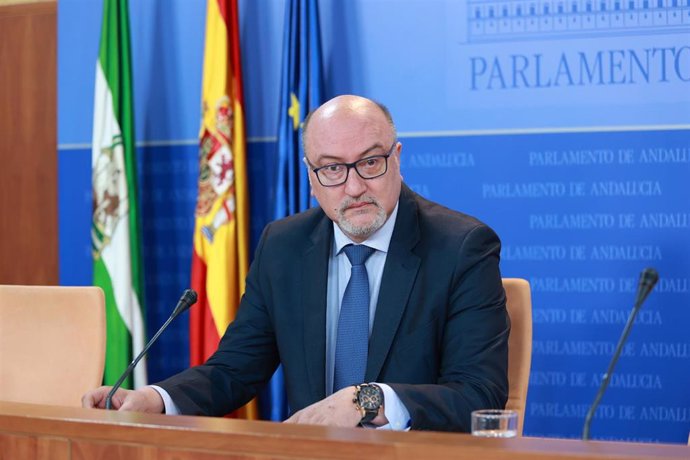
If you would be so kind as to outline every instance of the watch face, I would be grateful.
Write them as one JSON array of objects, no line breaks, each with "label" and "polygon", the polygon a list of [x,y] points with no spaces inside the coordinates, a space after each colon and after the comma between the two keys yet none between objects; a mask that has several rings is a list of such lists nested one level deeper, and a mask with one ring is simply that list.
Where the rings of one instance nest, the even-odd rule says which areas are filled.
[{"label": "watch face", "polygon": [[377,387],[373,385],[368,385],[360,387],[359,398],[359,403],[360,407],[366,410],[378,410],[382,403],[382,391]]}]

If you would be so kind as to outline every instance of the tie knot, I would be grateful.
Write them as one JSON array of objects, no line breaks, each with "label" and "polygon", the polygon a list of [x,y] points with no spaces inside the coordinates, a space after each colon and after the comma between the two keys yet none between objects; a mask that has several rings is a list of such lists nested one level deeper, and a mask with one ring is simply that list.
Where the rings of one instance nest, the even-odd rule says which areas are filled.
[{"label": "tie knot", "polygon": [[376,249],[369,247],[365,245],[357,245],[347,244],[343,249],[350,262],[353,266],[360,265],[364,264],[371,255]]}]

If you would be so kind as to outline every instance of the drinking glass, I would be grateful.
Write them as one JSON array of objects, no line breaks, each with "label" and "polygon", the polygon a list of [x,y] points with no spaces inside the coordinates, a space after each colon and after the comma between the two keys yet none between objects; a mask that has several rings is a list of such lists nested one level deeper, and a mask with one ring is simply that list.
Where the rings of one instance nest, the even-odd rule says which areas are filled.
[{"label": "drinking glass", "polygon": [[512,410],[478,410],[471,413],[471,432],[473,436],[486,437],[509,438],[517,436],[517,429],[518,415],[516,411]]}]

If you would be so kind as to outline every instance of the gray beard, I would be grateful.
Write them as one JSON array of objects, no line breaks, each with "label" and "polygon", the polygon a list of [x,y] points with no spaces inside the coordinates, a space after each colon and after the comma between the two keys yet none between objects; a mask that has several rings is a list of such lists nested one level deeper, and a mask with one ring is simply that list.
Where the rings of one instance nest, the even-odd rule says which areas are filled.
[{"label": "gray beard", "polygon": [[[374,198],[366,198],[363,200],[354,200],[352,199],[345,201],[338,211],[338,225],[344,233],[361,238],[365,238],[370,236],[384,225],[388,216],[385,211]],[[361,202],[363,201],[375,205],[377,209],[376,216],[374,220],[370,224],[361,226],[356,225],[349,221],[345,214],[345,209],[354,203]]]}]

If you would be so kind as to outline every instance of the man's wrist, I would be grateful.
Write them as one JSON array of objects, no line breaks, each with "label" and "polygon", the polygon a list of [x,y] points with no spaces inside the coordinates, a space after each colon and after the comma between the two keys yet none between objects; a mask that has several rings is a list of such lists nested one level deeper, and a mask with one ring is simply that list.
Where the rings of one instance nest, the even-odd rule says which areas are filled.
[{"label": "man's wrist", "polygon": [[372,426],[373,425],[377,427],[383,426],[389,423],[385,415],[385,412],[383,404],[379,409],[378,415],[370,422]]},{"label": "man's wrist", "polygon": [[166,413],[164,399],[157,389],[152,386],[146,386],[139,389],[145,397],[148,402],[147,406],[151,409],[151,412],[156,413]]},{"label": "man's wrist", "polygon": [[384,383],[376,382],[381,388],[383,390],[385,403],[383,415],[386,421],[384,425],[377,427],[379,429],[392,430],[396,431],[409,430],[410,424],[411,423],[409,411],[405,407],[397,393],[392,389],[390,385]]}]

